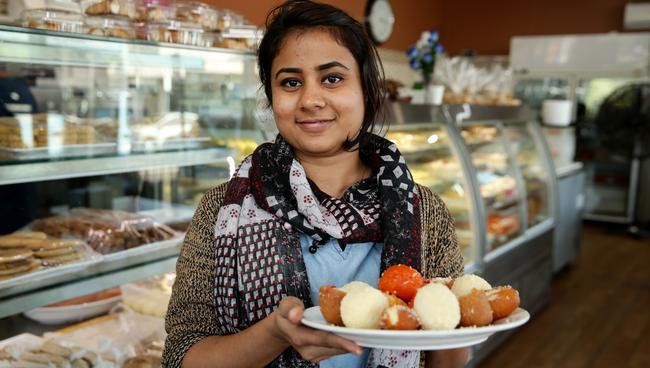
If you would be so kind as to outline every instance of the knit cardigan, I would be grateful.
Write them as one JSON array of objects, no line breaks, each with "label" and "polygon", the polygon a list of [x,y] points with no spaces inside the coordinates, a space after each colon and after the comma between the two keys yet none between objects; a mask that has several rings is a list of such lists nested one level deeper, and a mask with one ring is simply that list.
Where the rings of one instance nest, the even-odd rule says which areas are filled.
[{"label": "knit cardigan", "polygon": [[[199,204],[183,243],[176,267],[176,277],[165,321],[165,327],[168,334],[165,344],[163,359],[163,367],[180,367],[183,357],[191,347],[205,337],[217,334],[217,318],[214,303],[215,250],[214,245],[214,225],[227,188],[226,182],[206,192]],[[457,241],[452,217],[442,200],[428,188],[417,184],[420,197],[422,256],[422,272],[425,278],[438,277],[456,277],[463,273],[464,266],[463,259]]]}]

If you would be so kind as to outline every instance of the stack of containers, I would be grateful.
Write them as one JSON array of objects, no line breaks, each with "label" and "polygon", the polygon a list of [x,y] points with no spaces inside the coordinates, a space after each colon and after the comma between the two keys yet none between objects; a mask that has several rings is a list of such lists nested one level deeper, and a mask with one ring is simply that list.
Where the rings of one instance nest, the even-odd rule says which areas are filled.
[{"label": "stack of containers", "polygon": [[85,20],[85,30],[87,34],[127,39],[131,39],[135,38],[135,30],[132,20],[136,15],[135,6],[135,2],[127,0],[81,0],[81,6],[84,14],[86,15]]},{"label": "stack of containers", "polygon": [[33,2],[22,11],[19,22],[23,27],[36,28],[51,31],[80,33],[84,33],[84,20],[80,10],[79,4],[71,1],[56,0],[54,1],[47,1]]},{"label": "stack of containers", "polygon": [[220,47],[254,51],[261,36],[261,31],[255,26],[248,23],[242,15],[228,9],[217,9],[200,2],[191,2],[175,3],[169,0],[81,0],[80,3],[62,0],[43,0],[38,3],[46,4],[36,9],[24,10],[20,24],[25,27],[45,29],[55,31],[86,33],[93,35],[126,39],[138,39],[164,43],[173,43],[204,47]]}]

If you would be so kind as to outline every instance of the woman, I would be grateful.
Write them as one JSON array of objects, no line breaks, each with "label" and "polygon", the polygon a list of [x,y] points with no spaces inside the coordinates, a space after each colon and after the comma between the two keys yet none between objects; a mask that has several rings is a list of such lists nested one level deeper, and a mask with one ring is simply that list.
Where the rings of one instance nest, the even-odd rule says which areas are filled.
[{"label": "woman", "polygon": [[449,214],[441,200],[424,187],[416,186],[397,148],[390,142],[371,133],[383,102],[378,55],[358,22],[335,7],[306,1],[290,1],[274,9],[267,20],[267,31],[258,50],[259,73],[280,134],[274,143],[263,144],[241,164],[231,181],[206,193],[194,217],[177,263],[177,277],[166,321],[167,337],[163,364],[172,367],[251,367],[255,366],[294,367],[336,367],[418,366],[422,360],[432,367],[461,367],[467,359],[466,349],[420,353],[416,351],[392,351],[361,348],[353,342],[329,333],[307,328],[300,323],[304,309],[318,303],[318,286],[333,284],[339,286],[356,279],[376,286],[380,271],[393,264],[406,263],[420,270],[427,276],[458,276],[464,268]]}]

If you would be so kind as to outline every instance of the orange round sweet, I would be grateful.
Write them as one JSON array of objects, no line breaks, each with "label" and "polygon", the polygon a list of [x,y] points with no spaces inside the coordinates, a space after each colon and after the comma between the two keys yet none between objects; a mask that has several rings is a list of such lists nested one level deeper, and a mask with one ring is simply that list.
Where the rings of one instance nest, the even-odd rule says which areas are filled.
[{"label": "orange round sweet", "polygon": [[420,323],[416,313],[412,309],[402,305],[398,305],[387,308],[382,314],[381,318],[382,328],[390,330],[415,330],[420,327]]},{"label": "orange round sweet", "polygon": [[347,292],[330,285],[319,287],[319,301],[321,313],[327,322],[339,326],[343,326],[343,322],[341,317],[340,308],[341,301]]},{"label": "orange round sweet", "polygon": [[407,302],[414,298],[419,288],[425,284],[425,280],[418,271],[407,265],[400,264],[398,265],[391,266],[384,271],[381,276],[378,283],[378,289],[387,293],[393,294]]},{"label": "orange round sweet", "polygon": [[518,291],[510,286],[500,286],[487,291],[486,292],[490,305],[494,315],[494,320],[504,318],[510,315],[520,304],[520,300]]},{"label": "orange round sweet", "polygon": [[484,290],[473,289],[470,293],[458,299],[461,313],[460,326],[464,327],[473,326],[482,326],[489,325],[493,320],[493,313],[487,296]]}]

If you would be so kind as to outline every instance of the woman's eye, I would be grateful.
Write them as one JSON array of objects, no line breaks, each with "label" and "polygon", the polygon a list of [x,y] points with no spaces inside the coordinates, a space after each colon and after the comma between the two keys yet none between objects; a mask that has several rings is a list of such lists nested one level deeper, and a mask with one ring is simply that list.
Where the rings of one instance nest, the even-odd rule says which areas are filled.
[{"label": "woman's eye", "polygon": [[324,83],[329,84],[335,84],[341,81],[343,78],[337,75],[330,75],[326,77],[325,77],[323,81]]},{"label": "woman's eye", "polygon": [[299,80],[295,79],[286,79],[281,82],[281,84],[282,86],[290,88],[295,88],[300,87],[301,84]]}]

